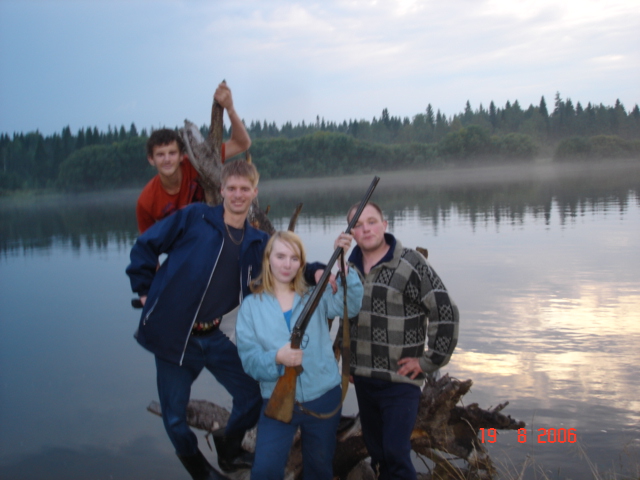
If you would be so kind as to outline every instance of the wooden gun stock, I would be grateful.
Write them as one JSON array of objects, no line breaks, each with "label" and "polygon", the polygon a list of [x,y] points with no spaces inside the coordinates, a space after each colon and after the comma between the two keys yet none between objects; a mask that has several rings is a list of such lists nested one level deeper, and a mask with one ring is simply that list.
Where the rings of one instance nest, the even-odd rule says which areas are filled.
[{"label": "wooden gun stock", "polygon": [[[303,370],[301,365],[297,367],[285,367],[285,373],[279,379],[265,409],[265,415],[270,418],[280,420],[287,423],[291,422],[294,406],[297,377]],[[305,330],[318,304],[328,282],[331,270],[343,249],[339,246],[334,252],[315,288],[292,330],[291,343],[292,348],[300,348],[301,341]],[[345,232],[349,233],[353,229],[380,179],[376,175],[360,203]]]},{"label": "wooden gun stock", "polygon": [[296,367],[285,367],[284,373],[278,381],[265,410],[265,415],[269,417],[286,423],[290,423],[292,419],[293,411],[295,400],[297,377],[303,370],[301,365]]},{"label": "wooden gun stock", "polygon": [[[294,405],[297,381],[297,377],[303,372],[304,368],[300,365],[295,367],[285,367],[284,373],[278,380],[267,405],[265,409],[265,414],[267,417],[282,421],[286,423],[291,423]],[[294,329],[291,336],[291,349],[299,349],[302,341],[302,333]]]}]

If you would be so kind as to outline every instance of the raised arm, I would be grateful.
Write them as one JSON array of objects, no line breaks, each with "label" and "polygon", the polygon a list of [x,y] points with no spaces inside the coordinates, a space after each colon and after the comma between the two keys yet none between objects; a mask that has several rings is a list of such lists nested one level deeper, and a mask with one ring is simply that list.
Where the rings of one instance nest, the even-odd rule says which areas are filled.
[{"label": "raised arm", "polygon": [[[357,273],[355,268],[350,268],[346,276],[347,286],[347,305],[349,317],[353,317],[358,314],[361,308],[364,289],[361,281]],[[327,302],[327,317],[332,318],[339,316],[343,317],[344,311],[344,307],[343,300],[344,296],[340,277],[338,280],[339,285],[336,294],[329,289],[325,290],[323,297],[323,301]]]},{"label": "raised arm", "polygon": [[225,157],[230,158],[247,150],[251,145],[251,139],[241,119],[235,110],[231,91],[225,82],[218,85],[213,98],[226,110],[231,124],[231,138],[225,144]]}]

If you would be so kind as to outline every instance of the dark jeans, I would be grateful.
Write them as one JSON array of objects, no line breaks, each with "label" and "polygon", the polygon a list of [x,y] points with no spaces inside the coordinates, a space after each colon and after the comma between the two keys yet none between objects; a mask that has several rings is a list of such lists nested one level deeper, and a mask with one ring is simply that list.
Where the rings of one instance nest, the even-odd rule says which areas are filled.
[{"label": "dark jeans", "polygon": [[241,433],[251,428],[257,423],[262,401],[258,383],[244,372],[236,347],[224,333],[218,330],[207,336],[189,338],[182,366],[164,361],[156,356],[157,383],[164,425],[178,455],[192,455],[197,453],[198,445],[196,437],[187,424],[186,409],[190,398],[191,386],[204,367],[211,372],[219,383],[224,386],[233,398],[233,407],[226,429],[226,434]]},{"label": "dark jeans", "polygon": [[420,388],[414,385],[403,383],[394,383],[386,381],[358,376],[354,376],[354,383],[359,407],[363,438],[371,459],[372,468],[379,470],[379,480],[416,480],[416,472],[410,457],[411,450],[410,437],[416,421],[421,393]]},{"label": "dark jeans", "polygon": [[[295,405],[292,420],[290,424],[269,418],[263,414],[268,400],[265,400],[258,424],[255,458],[251,474],[251,479],[268,480],[282,480],[294,436],[299,425],[301,430],[303,465],[303,480],[330,480],[334,477],[332,464],[336,445],[336,433],[341,414],[341,409],[333,416],[327,419],[321,419],[302,413]],[[319,413],[328,413],[334,410],[339,404],[341,400],[341,387],[338,385],[317,399],[302,404],[306,409]]]}]

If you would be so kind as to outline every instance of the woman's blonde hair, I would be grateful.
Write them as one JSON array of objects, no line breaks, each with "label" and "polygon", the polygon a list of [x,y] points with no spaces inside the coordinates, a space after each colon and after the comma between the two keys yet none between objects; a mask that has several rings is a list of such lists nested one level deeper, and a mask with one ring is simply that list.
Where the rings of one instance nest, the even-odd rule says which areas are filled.
[{"label": "woman's blonde hair", "polygon": [[269,259],[276,241],[284,242],[294,250],[298,252],[300,260],[300,266],[295,276],[290,283],[290,288],[301,296],[307,292],[308,286],[304,278],[304,271],[306,263],[306,256],[304,246],[299,236],[291,231],[278,231],[273,234],[268,242],[263,255],[262,266],[262,271],[260,275],[251,285],[251,291],[256,294],[269,293],[274,295],[274,278],[270,268]]}]

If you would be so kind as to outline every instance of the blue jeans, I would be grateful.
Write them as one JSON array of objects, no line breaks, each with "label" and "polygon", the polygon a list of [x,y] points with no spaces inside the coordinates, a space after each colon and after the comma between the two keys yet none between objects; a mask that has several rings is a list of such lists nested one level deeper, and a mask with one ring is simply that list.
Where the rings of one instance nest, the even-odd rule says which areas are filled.
[{"label": "blue jeans", "polygon": [[[265,416],[264,412],[267,402],[266,398],[258,423],[255,458],[251,474],[251,479],[268,480],[282,480],[294,436],[299,425],[301,430],[303,465],[303,474],[304,480],[331,480],[333,476],[333,460],[336,444],[336,434],[341,415],[341,407],[335,415],[327,419],[321,419],[302,413],[296,404],[294,408],[292,422],[288,424]],[[319,413],[328,413],[334,410],[339,404],[341,400],[341,387],[338,385],[317,399],[302,404],[306,409]]]},{"label": "blue jeans", "polygon": [[168,362],[156,357],[157,383],[164,425],[170,439],[178,455],[192,455],[197,453],[198,447],[197,438],[187,424],[186,409],[190,398],[191,386],[205,366],[233,397],[233,407],[226,429],[226,434],[242,433],[254,426],[259,418],[262,400],[258,383],[244,372],[236,347],[224,333],[217,329],[213,334],[201,337],[189,337],[182,366]]},{"label": "blue jeans", "polygon": [[420,388],[412,384],[400,383],[394,383],[377,379],[354,376],[354,384],[359,407],[363,438],[371,459],[371,464],[374,471],[379,470],[379,480],[416,480],[416,472],[410,457],[411,449],[410,438],[417,416],[421,394]]}]

